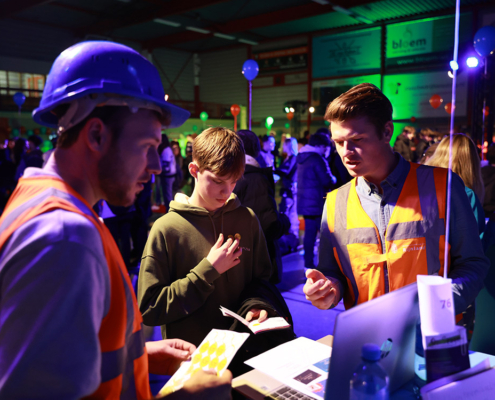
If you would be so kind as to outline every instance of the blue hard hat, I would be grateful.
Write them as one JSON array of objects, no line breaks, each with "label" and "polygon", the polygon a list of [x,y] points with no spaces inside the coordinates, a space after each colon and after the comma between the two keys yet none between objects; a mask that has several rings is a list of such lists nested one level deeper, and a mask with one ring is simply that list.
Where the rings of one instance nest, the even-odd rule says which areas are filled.
[{"label": "blue hard hat", "polygon": [[162,83],[157,69],[145,58],[134,50],[124,45],[108,41],[85,41],[70,47],[62,52],[53,63],[44,88],[40,106],[33,111],[34,122],[54,128],[58,126],[58,117],[51,111],[57,106],[93,93],[107,93],[134,98],[153,103],[170,115],[170,123],[167,127],[177,127],[183,124],[190,116],[190,112],[165,101],[165,95]]}]

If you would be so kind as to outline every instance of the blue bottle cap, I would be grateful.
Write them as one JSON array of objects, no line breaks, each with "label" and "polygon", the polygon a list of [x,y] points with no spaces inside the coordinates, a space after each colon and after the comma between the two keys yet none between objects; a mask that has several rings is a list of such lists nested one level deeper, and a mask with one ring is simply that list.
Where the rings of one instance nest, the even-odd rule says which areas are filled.
[{"label": "blue bottle cap", "polygon": [[376,361],[380,360],[381,356],[381,351],[378,345],[372,343],[368,343],[363,345],[362,350],[362,357],[364,360],[371,361]]}]

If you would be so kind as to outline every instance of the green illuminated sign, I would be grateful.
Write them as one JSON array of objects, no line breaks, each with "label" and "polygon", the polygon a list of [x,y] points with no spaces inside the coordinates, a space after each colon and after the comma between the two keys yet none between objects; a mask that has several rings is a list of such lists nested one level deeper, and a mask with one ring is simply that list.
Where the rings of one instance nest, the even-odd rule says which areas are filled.
[{"label": "green illuminated sign", "polygon": [[[414,21],[387,25],[386,30],[386,67],[394,66],[411,65],[437,62],[447,62],[452,59],[452,55],[454,42],[455,20],[454,16],[445,16],[447,17],[430,18]],[[471,13],[461,14],[460,23],[460,34],[459,39],[461,44],[467,42],[472,41],[471,32]]]},{"label": "green illuminated sign", "polygon": [[372,73],[379,72],[380,68],[380,58],[381,28],[373,28],[340,34],[335,34],[326,36],[316,37],[313,40],[313,78],[329,77],[343,75],[348,75],[356,73]]}]

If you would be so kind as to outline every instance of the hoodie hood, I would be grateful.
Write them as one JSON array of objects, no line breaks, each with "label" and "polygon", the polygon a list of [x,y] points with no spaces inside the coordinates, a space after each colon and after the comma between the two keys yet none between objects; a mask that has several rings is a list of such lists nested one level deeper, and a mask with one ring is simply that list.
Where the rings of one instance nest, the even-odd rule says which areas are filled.
[{"label": "hoodie hood", "polygon": [[240,201],[234,193],[231,194],[229,198],[223,206],[217,210],[211,212],[202,207],[193,205],[190,202],[190,197],[182,193],[177,193],[173,201],[170,202],[170,212],[185,213],[190,213],[194,214],[199,215],[209,216],[213,218],[216,218],[224,214],[237,208],[241,205]]},{"label": "hoodie hood", "polygon": [[222,207],[215,211],[211,212],[202,207],[190,204],[190,197],[182,193],[177,193],[174,200],[170,202],[170,208],[169,212],[173,212],[184,215],[185,214],[192,214],[199,216],[207,217],[210,222],[214,238],[218,238],[218,233],[224,233],[224,216],[225,214],[238,208],[241,204],[241,203],[237,196],[233,192]]},{"label": "hoodie hood", "polygon": [[304,145],[301,149],[298,154],[296,159],[298,164],[302,164],[306,162],[309,159],[311,159],[315,157],[319,157],[322,158],[320,154],[315,147],[308,145]]},{"label": "hoodie hood", "polygon": [[299,150],[299,153],[313,152],[317,153],[317,149],[315,147],[308,144],[304,146]]}]

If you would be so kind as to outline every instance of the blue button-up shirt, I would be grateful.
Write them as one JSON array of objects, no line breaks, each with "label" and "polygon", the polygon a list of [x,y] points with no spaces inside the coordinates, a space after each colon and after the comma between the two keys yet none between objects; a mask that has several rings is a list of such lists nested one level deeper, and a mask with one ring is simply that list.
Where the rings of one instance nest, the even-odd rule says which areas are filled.
[{"label": "blue button-up shirt", "polygon": [[[379,188],[374,184],[361,177],[357,177],[356,191],[362,206],[365,211],[374,223],[378,229],[382,246],[382,252],[386,253],[385,234],[386,230],[394,208],[398,200],[400,193],[410,169],[410,164],[403,158],[396,153],[398,159],[398,163],[396,167],[388,177],[380,184],[383,193],[380,193]],[[385,267],[385,291],[389,292],[388,271]]]}]

